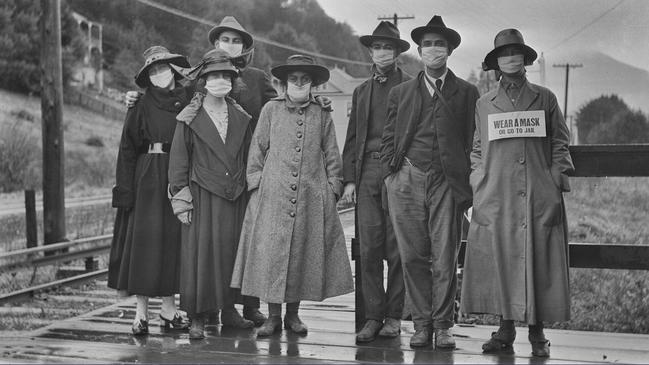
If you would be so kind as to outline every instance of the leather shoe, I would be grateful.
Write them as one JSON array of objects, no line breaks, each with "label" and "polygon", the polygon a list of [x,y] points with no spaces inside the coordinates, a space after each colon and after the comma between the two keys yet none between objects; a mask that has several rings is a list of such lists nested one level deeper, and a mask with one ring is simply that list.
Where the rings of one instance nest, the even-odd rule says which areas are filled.
[{"label": "leather shoe", "polygon": [[435,329],[435,347],[442,349],[455,349],[456,345],[455,339],[453,337],[450,329]]},{"label": "leather shoe", "polygon": [[400,319],[392,318],[386,318],[382,327],[379,333],[379,336],[393,338],[399,336],[401,329],[401,323]]},{"label": "leather shoe", "polygon": [[289,329],[297,334],[307,334],[308,330],[307,326],[302,322],[297,313],[287,313],[284,318],[284,325],[285,329]]},{"label": "leather shoe", "polygon": [[356,343],[360,343],[370,342],[376,339],[377,333],[381,330],[382,322],[372,319],[368,319],[362,328],[356,336]]},{"label": "leather shoe", "polygon": [[190,324],[188,319],[183,317],[180,313],[176,312],[173,318],[169,319],[165,318],[162,314],[159,315],[160,321],[160,326],[165,329],[184,330],[188,329]]},{"label": "leather shoe", "polygon": [[423,327],[415,330],[415,334],[411,337],[410,342],[410,347],[424,347],[430,345],[432,338],[431,329],[427,327]]},{"label": "leather shoe", "polygon": [[189,329],[189,339],[194,340],[203,339],[205,336],[204,332],[205,322],[205,316],[195,316],[197,317],[192,317],[191,321],[191,325]]},{"label": "leather shoe", "polygon": [[537,334],[533,334],[531,333],[528,335],[528,339],[531,344],[532,348],[532,355],[536,357],[550,357],[550,343],[545,337],[541,329],[541,333]]},{"label": "leather shoe", "polygon": [[272,335],[273,333],[281,331],[282,321],[280,316],[269,316],[266,320],[262,325],[257,331],[257,337],[266,337]]},{"label": "leather shoe", "polygon": [[140,320],[134,322],[132,326],[132,331],[133,335],[138,336],[146,335],[149,334],[148,323],[148,321],[140,319]]},{"label": "leather shoe", "polygon": [[509,354],[513,353],[513,343],[515,339],[516,335],[516,331],[506,331],[501,328],[496,332],[492,332],[491,338],[482,345],[483,353],[504,353]]},{"label": "leather shoe", "polygon": [[252,321],[256,327],[258,327],[264,324],[267,319],[267,317],[261,312],[260,312],[259,308],[244,307],[243,312],[243,318]]},{"label": "leather shoe", "polygon": [[223,326],[237,328],[241,329],[245,329],[254,327],[254,322],[243,318],[235,308],[231,308],[227,309],[223,309],[221,312],[221,322]]}]

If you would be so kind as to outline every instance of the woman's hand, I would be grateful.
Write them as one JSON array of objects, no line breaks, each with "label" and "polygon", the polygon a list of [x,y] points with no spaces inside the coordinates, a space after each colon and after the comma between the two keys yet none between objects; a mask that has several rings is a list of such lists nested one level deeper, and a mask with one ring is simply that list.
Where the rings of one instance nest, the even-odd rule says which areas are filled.
[{"label": "woman's hand", "polygon": [[127,91],[124,97],[124,102],[128,108],[135,106],[135,105],[141,96],[141,94],[137,91]]},{"label": "woman's hand", "polygon": [[347,183],[344,188],[344,190],[342,198],[343,202],[350,203],[356,203],[355,183]]},{"label": "woman's hand", "polygon": [[192,218],[192,210],[187,210],[189,211],[182,212],[177,215],[177,217],[180,221],[181,223],[186,225],[190,225]]}]

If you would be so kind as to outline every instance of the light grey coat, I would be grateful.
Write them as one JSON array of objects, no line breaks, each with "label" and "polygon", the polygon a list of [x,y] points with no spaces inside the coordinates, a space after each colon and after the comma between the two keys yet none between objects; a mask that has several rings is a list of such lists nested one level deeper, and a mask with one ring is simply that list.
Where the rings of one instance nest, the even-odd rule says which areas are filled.
[{"label": "light grey coat", "polygon": [[336,141],[334,126],[329,112],[323,110],[313,99],[302,105],[292,105],[283,95],[267,103],[262,110],[250,148],[247,169],[248,189],[252,192],[247,209],[232,280],[232,287],[241,288],[242,294],[258,297],[263,301],[271,303],[295,302],[301,300],[321,300],[353,291],[352,276],[341,223],[336,208],[336,201],[342,192],[342,161]]}]

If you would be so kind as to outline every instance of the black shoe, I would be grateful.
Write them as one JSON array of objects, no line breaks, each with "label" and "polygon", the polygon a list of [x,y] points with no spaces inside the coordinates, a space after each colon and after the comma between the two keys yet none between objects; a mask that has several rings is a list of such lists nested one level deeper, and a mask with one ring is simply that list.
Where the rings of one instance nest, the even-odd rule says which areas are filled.
[{"label": "black shoe", "polygon": [[254,326],[254,322],[243,318],[235,308],[230,308],[226,309],[221,309],[221,320],[222,326],[242,329],[253,328]]},{"label": "black shoe", "polygon": [[289,329],[297,334],[307,334],[308,330],[307,326],[302,322],[297,313],[290,313],[285,315],[284,320],[284,325],[285,329]]},{"label": "black shoe", "polygon": [[183,317],[180,313],[176,312],[174,315],[173,319],[168,319],[162,316],[162,314],[159,315],[160,321],[160,326],[164,328],[164,329],[185,330],[189,328],[190,323],[188,319]]},{"label": "black shoe", "polygon": [[140,319],[139,321],[133,323],[132,327],[132,331],[133,335],[137,336],[141,336],[149,334],[148,323],[148,321]]},{"label": "black shoe", "polygon": [[516,331],[505,331],[500,329],[496,332],[492,332],[491,338],[482,345],[483,353],[494,353],[513,354],[513,343],[515,339],[516,335]]},{"label": "black shoe", "polygon": [[360,330],[356,336],[356,343],[365,343],[370,342],[375,340],[377,335],[382,327],[383,323],[379,321],[371,319],[368,319],[361,330]]},{"label": "black shoe", "polygon": [[432,329],[428,327],[423,327],[415,330],[415,334],[411,337],[410,342],[410,346],[414,348],[430,346],[432,339]]},{"label": "black shoe", "polygon": [[271,316],[267,318],[267,319],[257,331],[257,337],[266,337],[270,336],[275,333],[281,331],[282,321],[280,316]]},{"label": "black shoe", "polygon": [[244,307],[243,312],[243,318],[251,321],[254,323],[255,327],[258,327],[264,324],[267,319],[267,317],[257,308]]}]

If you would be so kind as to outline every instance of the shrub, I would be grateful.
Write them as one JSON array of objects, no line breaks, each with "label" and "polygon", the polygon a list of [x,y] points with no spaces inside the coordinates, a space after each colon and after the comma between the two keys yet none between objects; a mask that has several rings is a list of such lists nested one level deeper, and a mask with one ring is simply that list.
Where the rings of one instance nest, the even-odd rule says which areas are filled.
[{"label": "shrub", "polygon": [[40,185],[40,181],[37,167],[41,149],[40,148],[37,138],[31,135],[28,130],[22,127],[20,122],[18,121],[12,124],[6,124],[0,127],[0,191],[5,192],[15,191],[36,185]]},{"label": "shrub", "polygon": [[73,185],[81,185],[97,187],[106,186],[114,181],[115,164],[115,158],[106,152],[98,153],[89,153],[85,151],[76,150],[78,151],[66,151],[65,166],[65,174],[66,186]]}]

